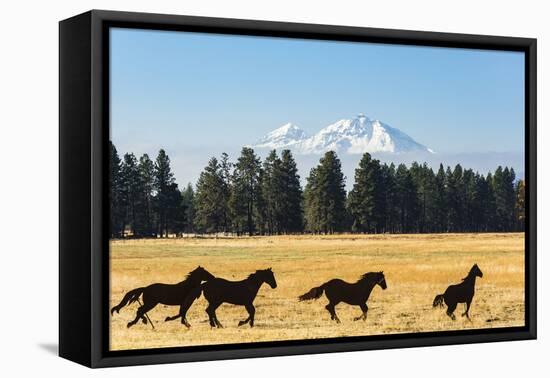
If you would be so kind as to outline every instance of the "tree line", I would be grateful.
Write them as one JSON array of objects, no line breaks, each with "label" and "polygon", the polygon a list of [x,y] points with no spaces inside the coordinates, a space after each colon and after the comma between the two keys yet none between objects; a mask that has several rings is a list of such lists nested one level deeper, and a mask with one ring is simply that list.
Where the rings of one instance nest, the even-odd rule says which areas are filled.
[{"label": "tree line", "polygon": [[132,153],[125,153],[121,159],[115,147],[111,142],[110,203],[112,238],[131,237],[166,237],[170,235],[223,233],[238,235],[266,235],[302,233],[329,234],[340,232],[375,233],[507,232],[523,230],[525,219],[525,184],[523,180],[516,180],[514,169],[500,166],[493,172],[483,175],[458,165],[451,169],[442,165],[435,171],[426,164],[413,163],[409,166],[382,163],[367,153],[363,155],[355,171],[354,183],[348,193],[345,188],[345,179],[339,158],[334,151],[327,152],[310,172],[302,189],[296,163],[290,150],[284,150],[279,154],[274,150],[262,161],[250,147],[244,147],[236,161],[232,163],[227,154],[211,158],[194,186],[190,184],[180,190],[172,172],[168,155],[161,148],[154,162],[146,153],[138,158]]}]

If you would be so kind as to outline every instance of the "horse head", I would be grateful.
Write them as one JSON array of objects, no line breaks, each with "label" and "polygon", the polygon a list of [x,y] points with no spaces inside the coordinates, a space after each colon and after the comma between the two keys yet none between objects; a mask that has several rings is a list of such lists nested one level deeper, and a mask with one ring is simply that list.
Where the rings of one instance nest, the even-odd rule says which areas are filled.
[{"label": "horse head", "polygon": [[380,272],[378,272],[378,279],[377,283],[384,291],[387,287],[387,286],[386,282],[385,277],[382,271]]},{"label": "horse head", "polygon": [[199,265],[197,268],[190,273],[190,277],[192,275],[198,277],[196,278],[200,278],[201,281],[207,281],[215,278],[216,277]]},{"label": "horse head", "polygon": [[261,270],[257,271],[258,275],[261,279],[262,281],[266,283],[273,289],[274,289],[278,286],[277,285],[274,274],[272,271],[272,268],[267,268],[269,269]]},{"label": "horse head", "polygon": [[475,276],[482,278],[483,277],[483,273],[482,272],[478,266],[479,265],[475,264],[474,265],[471,269],[470,274],[471,274]]}]

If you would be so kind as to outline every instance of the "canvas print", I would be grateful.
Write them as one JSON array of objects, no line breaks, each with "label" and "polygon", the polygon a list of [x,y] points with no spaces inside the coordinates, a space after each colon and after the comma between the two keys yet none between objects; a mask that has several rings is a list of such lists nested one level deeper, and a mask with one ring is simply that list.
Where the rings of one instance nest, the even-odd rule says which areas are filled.
[{"label": "canvas print", "polygon": [[525,56],[520,52],[131,29],[111,28],[109,33],[110,149],[110,211],[109,286],[109,347],[110,351],[388,335],[517,327],[525,326],[525,144]]}]

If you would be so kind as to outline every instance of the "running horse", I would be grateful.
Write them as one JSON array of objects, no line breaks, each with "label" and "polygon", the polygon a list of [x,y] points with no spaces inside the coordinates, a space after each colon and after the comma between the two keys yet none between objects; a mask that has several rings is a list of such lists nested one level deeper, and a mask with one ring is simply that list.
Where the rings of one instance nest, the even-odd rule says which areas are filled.
[{"label": "running horse", "polygon": [[470,270],[467,276],[463,279],[461,283],[454,285],[450,285],[443,294],[436,295],[433,302],[433,307],[443,307],[444,303],[448,306],[446,314],[453,320],[456,319],[454,312],[458,303],[466,303],[466,309],[462,316],[466,316],[468,320],[470,320],[469,311],[475,291],[476,276],[482,278],[483,274],[477,264],[474,264]]},{"label": "running horse", "polygon": [[[199,266],[189,273],[184,281],[174,284],[155,283],[148,286],[134,289],[128,292],[123,298],[120,303],[111,309],[111,315],[118,312],[125,306],[135,302],[139,302],[140,306],[137,310],[135,319],[127,324],[128,329],[135,324],[141,319],[144,324],[147,324],[147,312],[153,309],[157,304],[172,305],[182,305],[190,292],[194,289],[200,286],[203,281],[208,281],[216,278],[203,267]],[[138,300],[142,295],[143,304]]]},{"label": "running horse", "polygon": [[191,291],[186,301],[180,308],[179,314],[171,317],[167,317],[164,321],[171,321],[181,317],[182,323],[188,327],[191,327],[185,320],[187,311],[195,300],[200,297],[201,292],[209,303],[206,309],[211,327],[224,328],[216,316],[216,309],[223,303],[244,306],[249,314],[247,319],[239,321],[238,327],[248,323],[252,328],[254,325],[255,309],[253,302],[262,284],[266,283],[274,290],[277,286],[276,280],[271,268],[263,270],[259,270],[249,275],[246,279],[239,281],[231,281],[221,278],[215,278],[204,283]]},{"label": "running horse", "polygon": [[340,324],[340,320],[337,315],[334,307],[341,302],[353,305],[359,306],[363,314],[353,319],[356,321],[361,319],[365,322],[368,310],[367,301],[374,287],[378,284],[384,291],[387,287],[383,272],[370,272],[362,275],[358,281],[354,283],[349,283],[339,279],[334,279],[330,280],[318,287],[314,287],[308,292],[298,297],[299,301],[311,300],[320,298],[324,292],[329,301],[325,307],[332,317],[330,318]]}]

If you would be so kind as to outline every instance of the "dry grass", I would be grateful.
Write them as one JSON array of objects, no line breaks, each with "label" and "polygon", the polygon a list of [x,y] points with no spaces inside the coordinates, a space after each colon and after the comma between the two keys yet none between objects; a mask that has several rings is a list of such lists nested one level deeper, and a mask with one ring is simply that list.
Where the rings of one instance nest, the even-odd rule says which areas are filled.
[{"label": "dry grass", "polygon": [[[177,321],[164,323],[164,317],[178,313],[178,307],[158,306],[148,313],[156,328],[140,323],[128,330],[125,324],[134,318],[136,305],[130,305],[111,317],[111,350],[314,338],[516,326],[524,326],[524,234],[434,234],[430,235],[385,235],[291,236],[226,239],[181,239],[112,241],[111,246],[111,306],[117,304],[128,290],[155,282],[177,283],[199,264],[205,267],[214,275],[238,281],[257,269],[272,267],[279,285],[275,290],[263,285],[254,303],[256,307],[256,326],[252,329],[247,326],[237,328],[238,321],[248,317],[245,308],[223,304],[216,312],[225,329],[210,329],[205,311],[206,303],[202,297],[195,302],[188,314],[188,319],[193,326],[188,330]],[[313,302],[298,302],[295,297],[335,276],[354,282],[362,273],[381,270],[385,273],[388,289],[384,291],[376,286],[368,302],[369,310],[367,322],[351,320],[360,314],[360,308],[341,303],[336,309],[343,324],[332,323],[324,307],[327,301],[325,297]],[[444,291],[449,284],[460,282],[474,263],[479,265],[485,276],[477,280],[476,293],[471,310],[472,323],[461,317],[462,305],[456,309],[457,321],[450,320],[443,309],[432,309],[433,296]]]}]

